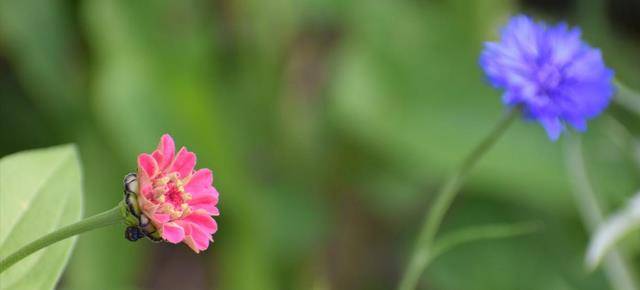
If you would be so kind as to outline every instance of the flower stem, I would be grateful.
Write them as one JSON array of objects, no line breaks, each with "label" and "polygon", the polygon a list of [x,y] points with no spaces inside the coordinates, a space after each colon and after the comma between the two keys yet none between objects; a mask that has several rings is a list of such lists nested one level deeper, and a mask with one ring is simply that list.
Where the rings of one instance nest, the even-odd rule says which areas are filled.
[{"label": "flower stem", "polygon": [[51,245],[57,242],[84,232],[111,225],[123,220],[122,204],[120,204],[114,208],[87,218],[59,229],[44,236],[24,246],[0,261],[0,273],[4,272],[9,267],[33,253],[41,249]]},{"label": "flower stem", "polygon": [[519,109],[513,109],[506,114],[496,125],[492,131],[479,143],[463,161],[459,168],[455,172],[448,180],[436,195],[436,199],[426,216],[408,265],[397,288],[399,290],[411,290],[415,289],[421,275],[428,264],[432,256],[431,254],[435,236],[446,213],[453,201],[471,169],[475,166],[480,159],[496,142],[513,122],[519,114]]}]

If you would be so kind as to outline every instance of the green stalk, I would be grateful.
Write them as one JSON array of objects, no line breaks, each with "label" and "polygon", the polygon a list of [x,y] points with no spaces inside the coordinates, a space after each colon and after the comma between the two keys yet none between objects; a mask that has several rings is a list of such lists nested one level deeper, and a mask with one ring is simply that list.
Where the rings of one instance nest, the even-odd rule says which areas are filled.
[{"label": "green stalk", "polygon": [[124,220],[123,213],[123,207],[121,204],[110,210],[92,216],[72,224],[59,229],[44,236],[24,246],[0,261],[0,274],[17,262],[25,258],[31,254],[37,251],[53,244],[57,242],[82,233],[95,229],[111,225]]},{"label": "green stalk", "polygon": [[449,179],[436,195],[436,199],[426,216],[408,265],[397,288],[399,290],[411,290],[415,289],[421,275],[425,269],[432,257],[434,239],[445,215],[470,171],[477,163],[480,159],[496,142],[519,115],[519,110],[515,109],[510,111],[498,122],[494,128],[471,152],[464,160],[461,165]]}]

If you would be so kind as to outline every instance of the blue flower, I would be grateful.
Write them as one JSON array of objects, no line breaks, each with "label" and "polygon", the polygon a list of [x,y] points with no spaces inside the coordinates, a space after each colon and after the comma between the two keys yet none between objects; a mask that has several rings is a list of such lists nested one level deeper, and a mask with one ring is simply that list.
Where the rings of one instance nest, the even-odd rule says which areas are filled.
[{"label": "blue flower", "polygon": [[500,42],[486,42],[480,58],[480,63],[492,86],[505,90],[502,99],[507,106],[521,106],[525,118],[535,120],[543,126],[551,140],[557,140],[567,123],[579,131],[585,131],[587,127],[587,120],[596,117],[607,107],[614,92],[612,81],[613,71],[605,66],[600,51],[591,47],[581,40],[581,32],[579,28],[570,28],[564,23],[553,26],[535,22],[527,16],[521,15],[512,18],[502,30]]}]

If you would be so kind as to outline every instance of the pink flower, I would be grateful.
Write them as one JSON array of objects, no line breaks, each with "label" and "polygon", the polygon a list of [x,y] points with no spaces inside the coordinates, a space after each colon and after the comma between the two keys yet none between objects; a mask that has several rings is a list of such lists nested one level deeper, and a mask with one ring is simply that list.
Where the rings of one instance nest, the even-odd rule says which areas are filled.
[{"label": "pink flower", "polygon": [[170,135],[164,134],[161,139],[157,149],[151,154],[142,153],[138,157],[138,204],[143,214],[149,218],[152,224],[164,240],[175,244],[183,242],[197,253],[208,248],[210,242],[213,241],[212,236],[217,230],[217,224],[212,217],[220,214],[216,206],[218,202],[218,192],[212,185],[213,179],[211,170],[204,168],[195,171],[196,155],[183,147],[175,155],[175,148],[174,141]]}]

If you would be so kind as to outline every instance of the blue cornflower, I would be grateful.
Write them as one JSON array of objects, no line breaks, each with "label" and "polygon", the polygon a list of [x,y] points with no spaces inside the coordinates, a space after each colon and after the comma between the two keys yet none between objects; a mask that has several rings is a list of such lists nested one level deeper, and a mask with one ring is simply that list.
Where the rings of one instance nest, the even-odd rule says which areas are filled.
[{"label": "blue cornflower", "polygon": [[567,123],[579,131],[585,131],[587,127],[587,120],[597,116],[607,107],[614,92],[612,81],[613,71],[605,66],[600,51],[591,47],[580,39],[581,33],[580,28],[570,28],[564,23],[549,27],[544,23],[537,23],[525,15],[519,15],[512,18],[502,30],[500,42],[487,42],[480,58],[480,63],[492,85],[505,90],[502,99],[507,106],[521,106],[525,118],[538,121],[545,129],[550,139],[557,140]]}]

